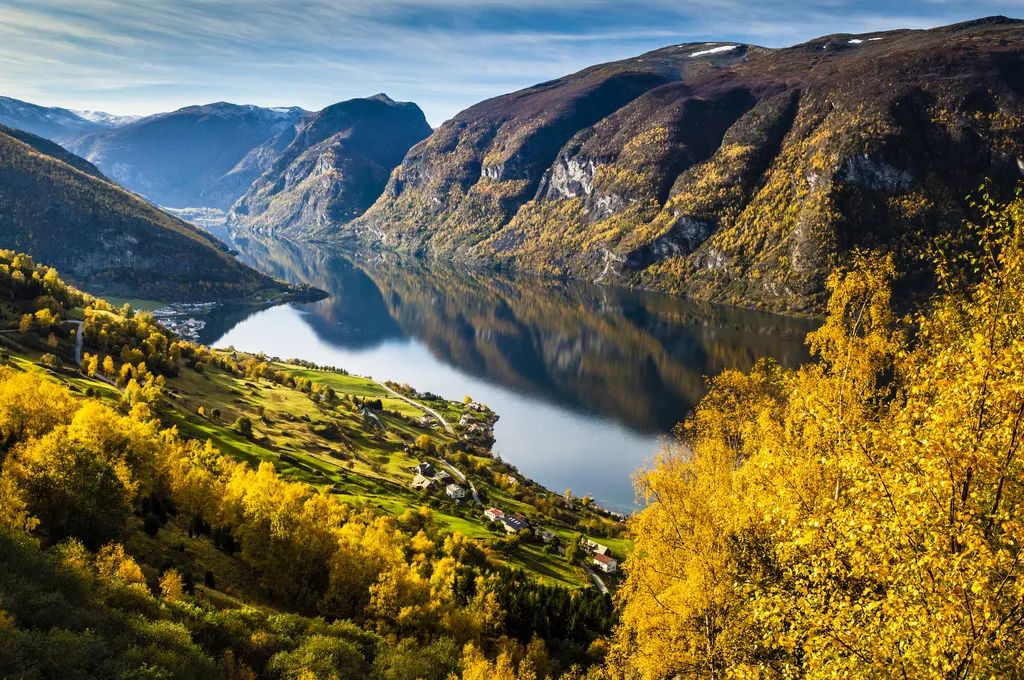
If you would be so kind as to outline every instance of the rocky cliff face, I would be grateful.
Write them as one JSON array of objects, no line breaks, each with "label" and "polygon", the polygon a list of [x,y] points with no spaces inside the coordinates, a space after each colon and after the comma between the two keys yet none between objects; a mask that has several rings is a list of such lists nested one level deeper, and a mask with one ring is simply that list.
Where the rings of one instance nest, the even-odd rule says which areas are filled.
[{"label": "rocky cliff face", "polygon": [[988,176],[998,191],[1008,191],[1024,177],[1024,22],[998,17],[925,31],[904,30],[864,35],[832,35],[778,51],[731,43],[679,45],[585,71],[481,103],[459,114],[410,151],[373,207],[348,230],[370,242],[423,254],[644,287],[775,310],[812,311],[821,305],[826,274],[853,248],[875,248],[896,253],[911,287],[917,266],[913,254],[934,234],[956,228],[968,214],[964,197]]},{"label": "rocky cliff face", "polygon": [[381,194],[393,168],[398,165],[411,147],[432,133],[422,112],[415,104],[396,102],[382,94],[368,98],[345,101],[326,108],[284,132],[249,156],[253,167],[266,166],[232,210],[230,220],[235,225],[266,233],[308,237],[334,233],[337,227],[362,214]]}]

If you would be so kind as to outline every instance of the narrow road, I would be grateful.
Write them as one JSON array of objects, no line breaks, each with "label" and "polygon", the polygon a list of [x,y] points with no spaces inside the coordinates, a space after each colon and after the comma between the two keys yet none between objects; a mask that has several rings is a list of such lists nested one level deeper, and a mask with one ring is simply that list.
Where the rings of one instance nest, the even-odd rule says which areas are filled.
[{"label": "narrow road", "polygon": [[[82,366],[84,339],[84,325],[83,321],[73,320],[65,320],[64,323],[72,324],[76,326],[75,362],[78,366]],[[119,386],[115,380],[96,371],[91,377],[109,385],[119,392],[123,394],[124,390]]]},{"label": "narrow road", "polygon": [[469,481],[464,473],[440,455],[439,458],[449,469],[465,483],[469,486],[473,499],[475,503],[482,506],[483,504],[473,483]]},{"label": "narrow road", "polygon": [[444,427],[449,434],[455,435],[453,427],[435,410],[423,404],[405,396],[391,388],[382,382],[373,378],[369,378],[395,397],[407,402],[415,407],[420,409],[436,418]]},{"label": "narrow road", "polygon": [[75,320],[65,320],[64,323],[72,324],[76,326],[76,330],[75,361],[76,365],[81,366],[82,361],[84,337],[83,322]]},{"label": "narrow road", "polygon": [[594,584],[602,594],[610,594],[609,590],[599,575],[583,562],[581,560],[580,565],[588,575]]}]

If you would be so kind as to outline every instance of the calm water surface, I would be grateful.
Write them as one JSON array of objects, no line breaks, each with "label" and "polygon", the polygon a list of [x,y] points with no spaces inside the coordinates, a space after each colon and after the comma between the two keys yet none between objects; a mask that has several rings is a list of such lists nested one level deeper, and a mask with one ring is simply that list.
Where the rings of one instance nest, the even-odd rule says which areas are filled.
[{"label": "calm water surface", "polygon": [[589,493],[608,507],[627,511],[637,507],[630,475],[651,459],[674,424],[682,419],[704,393],[704,378],[731,367],[746,368],[765,355],[792,366],[808,358],[802,341],[812,322],[577,282],[564,283],[442,268],[413,261],[393,261],[379,255],[359,256],[306,244],[269,243],[234,237],[241,259],[283,279],[306,282],[329,292],[332,297],[316,303],[280,306],[253,313],[223,308],[208,324],[201,340],[208,344],[343,367],[353,373],[398,381],[457,400],[468,394],[498,412],[495,452],[530,477],[556,491],[571,487],[576,495]]}]

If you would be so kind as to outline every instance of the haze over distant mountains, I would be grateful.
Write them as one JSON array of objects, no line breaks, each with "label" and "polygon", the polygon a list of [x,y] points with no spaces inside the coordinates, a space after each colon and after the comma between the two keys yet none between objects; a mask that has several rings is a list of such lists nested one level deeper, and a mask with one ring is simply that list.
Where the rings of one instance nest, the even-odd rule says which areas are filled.
[{"label": "haze over distant mountains", "polygon": [[138,118],[43,107],[7,98],[0,99],[0,123],[56,141],[96,165],[108,177],[160,205],[172,208],[213,208],[228,212],[236,203],[238,222],[267,231],[300,233],[353,219],[363,213],[381,193],[391,172],[411,146],[432,132],[418,106],[378,95],[338,103],[315,113],[297,107],[267,108],[221,102]]},{"label": "haze over distant mountains", "polygon": [[219,183],[252,149],[284,130],[295,125],[307,112],[297,107],[273,109],[219,102],[201,106],[191,106],[169,113],[153,115],[107,130],[86,135],[70,143],[69,149],[93,162],[115,181],[161,205],[176,207],[213,207],[228,209],[237,196]]}]

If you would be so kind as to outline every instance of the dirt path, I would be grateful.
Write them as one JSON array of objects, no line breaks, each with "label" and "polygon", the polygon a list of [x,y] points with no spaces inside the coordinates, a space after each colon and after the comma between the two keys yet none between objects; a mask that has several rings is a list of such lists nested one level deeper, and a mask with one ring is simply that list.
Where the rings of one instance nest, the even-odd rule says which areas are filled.
[{"label": "dirt path", "polygon": [[610,592],[606,585],[597,573],[583,562],[580,562],[581,565],[592,581],[602,594],[609,594]]},{"label": "dirt path", "polygon": [[63,322],[77,326],[76,327],[75,361],[76,365],[81,366],[82,362],[84,335],[84,326],[82,321],[74,320],[67,320]]}]

